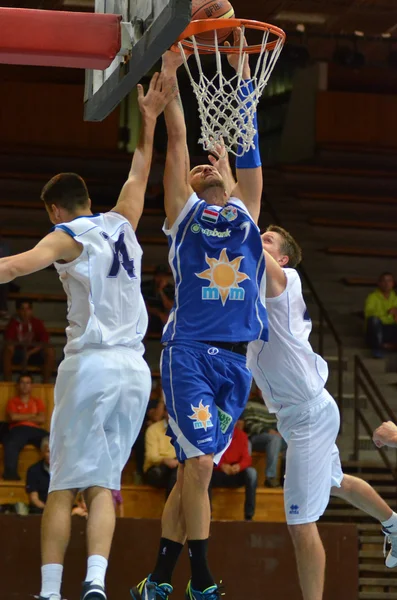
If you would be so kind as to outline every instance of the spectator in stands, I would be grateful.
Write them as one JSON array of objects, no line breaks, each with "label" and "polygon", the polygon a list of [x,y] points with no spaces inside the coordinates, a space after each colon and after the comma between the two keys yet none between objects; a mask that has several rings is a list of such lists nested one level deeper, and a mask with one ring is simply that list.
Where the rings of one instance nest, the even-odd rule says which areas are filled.
[{"label": "spectator in stands", "polygon": [[120,517],[124,517],[124,507],[122,495],[120,490],[111,490],[112,494],[113,501],[115,509],[116,515]]},{"label": "spectator in stands", "polygon": [[[0,284],[0,322],[4,323],[8,320],[9,316],[8,311],[8,300],[9,284]],[[6,257],[10,255],[10,249],[4,238],[3,239],[0,234],[0,258]]]},{"label": "spectator in stands", "polygon": [[40,448],[42,455],[42,459],[28,468],[26,480],[26,489],[29,499],[29,514],[42,514],[47,500],[50,479],[49,468],[50,453],[49,448],[49,438],[47,436],[42,439]]},{"label": "spectator in stands", "polygon": [[274,488],[280,487],[280,482],[277,471],[279,455],[281,451],[286,449],[286,445],[283,439],[277,430],[277,420],[275,415],[270,414],[263,400],[261,392],[258,390],[258,396],[252,395],[246,406],[243,416],[244,424],[244,429],[249,438],[251,445],[253,451],[262,452],[266,453],[265,487]]},{"label": "spectator in stands", "polygon": [[383,272],[378,279],[378,288],[368,295],[365,304],[366,332],[367,342],[372,351],[374,358],[382,358],[384,349],[394,349],[397,345],[397,295],[394,290],[395,282],[393,275],[388,272]]},{"label": "spectator in stands", "polygon": [[40,449],[43,438],[48,437],[49,433],[41,427],[46,422],[46,409],[44,404],[41,399],[35,398],[31,395],[32,389],[32,377],[28,374],[23,374],[19,377],[18,386],[18,395],[8,401],[6,410],[9,421],[9,431],[4,439],[4,471],[3,478],[6,480],[20,480],[17,470],[19,454],[25,445],[32,444]]},{"label": "spectator in stands", "polygon": [[231,443],[223,455],[218,465],[214,467],[211,483],[211,488],[216,487],[227,487],[236,488],[245,486],[245,494],[244,517],[246,521],[251,521],[255,513],[257,480],[257,472],[252,466],[252,461],[249,449],[249,443],[247,434],[243,431],[244,427],[244,421],[240,419],[235,426]]},{"label": "spectator in stands", "polygon": [[146,483],[155,487],[165,488],[167,497],[171,491],[176,481],[178,466],[178,461],[176,457],[175,449],[171,442],[171,439],[166,435],[168,424],[168,414],[164,403],[162,400],[157,411],[162,411],[162,418],[148,427],[145,438],[145,450],[144,479]]},{"label": "spectator in stands", "polygon": [[16,303],[17,314],[9,322],[6,328],[4,336],[5,340],[4,359],[4,378],[7,382],[12,380],[12,365],[21,365],[22,370],[26,370],[29,365],[42,367],[43,382],[49,382],[54,366],[54,350],[48,344],[49,340],[49,336],[44,324],[41,320],[33,316],[32,301],[19,299]]},{"label": "spectator in stands", "polygon": [[160,265],[155,268],[154,277],[150,280],[142,283],[142,293],[145,300],[149,316],[149,332],[161,333],[166,322],[173,305],[175,293],[174,285],[170,281],[170,274],[168,266],[164,265]]}]

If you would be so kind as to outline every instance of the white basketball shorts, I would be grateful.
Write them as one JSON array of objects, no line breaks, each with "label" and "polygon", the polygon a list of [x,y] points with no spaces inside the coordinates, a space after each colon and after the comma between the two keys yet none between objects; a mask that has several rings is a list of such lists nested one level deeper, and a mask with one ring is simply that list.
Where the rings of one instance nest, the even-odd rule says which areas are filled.
[{"label": "white basketball shorts", "polygon": [[286,457],[286,469],[284,489],[284,502],[287,523],[292,525],[309,523],[317,521],[324,512],[329,502],[331,487],[340,487],[343,477],[338,448],[335,443],[339,431],[340,419],[339,411],[335,401],[325,389],[319,401],[309,408],[300,412],[295,411],[284,417],[278,414],[278,428],[288,445]]},{"label": "white basketball shorts", "polygon": [[50,492],[58,490],[76,489],[82,490],[93,486],[119,490],[121,483],[121,473],[130,455],[131,449],[140,431],[146,411],[151,389],[151,375],[148,365],[140,354],[131,349],[118,347],[109,349],[87,349],[75,354],[67,356],[60,365],[55,387],[55,405],[51,423],[50,440]]}]

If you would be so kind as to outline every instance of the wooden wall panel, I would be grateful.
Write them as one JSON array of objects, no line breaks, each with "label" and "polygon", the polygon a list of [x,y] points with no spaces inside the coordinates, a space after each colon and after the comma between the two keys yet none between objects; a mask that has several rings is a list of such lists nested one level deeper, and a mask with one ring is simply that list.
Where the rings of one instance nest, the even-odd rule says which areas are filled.
[{"label": "wooden wall panel", "polygon": [[50,147],[55,149],[64,148],[70,148],[92,150],[117,150],[119,126],[119,112],[117,108],[103,123],[86,123],[83,119],[83,96],[84,90],[83,85],[55,83],[8,81],[2,81],[0,85],[1,102],[0,121],[0,144],[5,144],[23,146]]},{"label": "wooden wall panel", "polygon": [[397,96],[372,94],[340,92],[319,92],[317,100],[316,123],[316,140],[317,144],[330,143],[351,144],[384,148],[397,148]]}]

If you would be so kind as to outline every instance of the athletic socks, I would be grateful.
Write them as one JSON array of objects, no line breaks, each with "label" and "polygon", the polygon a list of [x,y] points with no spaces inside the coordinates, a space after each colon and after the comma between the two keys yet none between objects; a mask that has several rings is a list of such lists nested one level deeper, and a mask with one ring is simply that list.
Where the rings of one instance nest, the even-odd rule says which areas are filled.
[{"label": "athletic socks", "polygon": [[189,554],[191,566],[191,587],[198,592],[202,592],[215,584],[214,580],[209,570],[207,559],[208,539],[203,540],[189,540],[188,543]]},{"label": "athletic socks", "polygon": [[61,598],[60,593],[62,578],[63,569],[63,565],[59,564],[46,564],[41,567],[42,581],[42,585],[41,589],[40,596],[44,598],[50,598],[51,596],[55,596],[60,599]]},{"label": "athletic socks", "polygon": [[393,511],[392,515],[387,521],[381,522],[381,524],[383,528],[388,534],[393,535],[397,535],[397,513]]},{"label": "athletic socks", "polygon": [[103,556],[99,555],[92,555],[88,557],[87,568],[87,572],[85,580],[86,582],[90,582],[94,581],[104,587],[105,578],[108,562]]},{"label": "athletic socks", "polygon": [[183,548],[183,545],[177,542],[165,538],[161,538],[157,562],[154,570],[150,577],[150,581],[161,584],[162,583],[167,583],[171,584],[172,575],[181,552]]}]

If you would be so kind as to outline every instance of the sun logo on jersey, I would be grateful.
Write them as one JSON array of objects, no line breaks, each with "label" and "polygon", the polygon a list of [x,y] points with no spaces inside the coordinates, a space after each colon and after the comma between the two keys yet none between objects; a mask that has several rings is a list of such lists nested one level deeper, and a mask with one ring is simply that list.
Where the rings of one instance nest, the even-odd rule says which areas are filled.
[{"label": "sun logo on jersey", "polygon": [[196,276],[202,279],[206,279],[210,281],[210,286],[202,288],[202,300],[216,300],[221,299],[223,306],[225,305],[227,299],[244,301],[245,295],[245,290],[237,285],[245,280],[250,279],[249,276],[239,270],[241,262],[244,256],[239,256],[230,262],[225,247],[220,254],[219,259],[209,257],[205,254],[205,259],[210,268],[200,273],[196,273]]},{"label": "sun logo on jersey", "polygon": [[209,410],[209,405],[203,405],[203,401],[201,399],[198,407],[191,405],[191,407],[193,414],[188,417],[194,421],[194,429],[204,429],[206,432],[208,428],[213,427],[213,425],[211,420],[212,416]]}]

